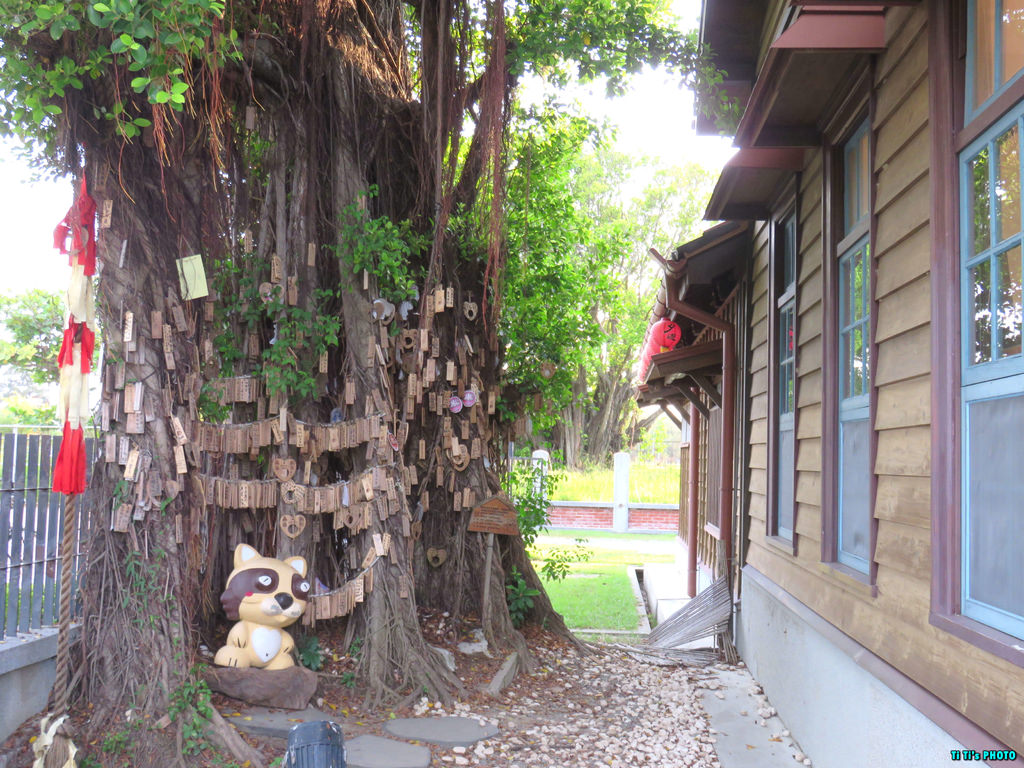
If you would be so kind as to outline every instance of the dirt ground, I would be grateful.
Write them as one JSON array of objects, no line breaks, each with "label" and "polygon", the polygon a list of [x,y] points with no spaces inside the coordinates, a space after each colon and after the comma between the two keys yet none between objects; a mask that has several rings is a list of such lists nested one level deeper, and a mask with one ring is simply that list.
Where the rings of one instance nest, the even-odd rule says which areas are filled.
[{"label": "dirt ground", "polygon": [[[363,693],[351,678],[354,660],[342,646],[343,625],[330,622],[320,624],[315,632],[324,651],[324,665],[313,704],[336,715],[348,739],[367,732],[384,736],[383,726],[392,718],[451,714],[479,718],[497,725],[501,734],[467,749],[431,747],[434,766],[461,765],[505,767],[549,766],[563,768],[649,766],[718,768],[714,735],[701,703],[701,690],[718,687],[713,670],[654,666],[637,662],[619,651],[599,646],[584,652],[565,639],[531,626],[523,631],[540,667],[531,675],[522,674],[496,699],[483,692],[503,660],[502,653],[465,655],[455,649],[459,641],[468,640],[475,623],[471,620],[455,624],[443,614],[424,612],[421,617],[427,641],[455,652],[456,670],[467,692],[449,709],[421,698],[404,707],[371,710],[363,707]],[[0,747],[0,768],[26,768],[32,764],[30,739],[38,732],[38,716],[30,719]],[[108,741],[81,744],[86,766],[121,766],[127,764]],[[243,736],[261,750],[269,766],[284,753],[285,740]],[[244,716],[243,704],[214,693],[213,703],[228,720]],[[218,755],[208,752],[186,759],[190,766],[224,766]],[[87,705],[72,713],[75,731],[82,733],[88,717]]]}]

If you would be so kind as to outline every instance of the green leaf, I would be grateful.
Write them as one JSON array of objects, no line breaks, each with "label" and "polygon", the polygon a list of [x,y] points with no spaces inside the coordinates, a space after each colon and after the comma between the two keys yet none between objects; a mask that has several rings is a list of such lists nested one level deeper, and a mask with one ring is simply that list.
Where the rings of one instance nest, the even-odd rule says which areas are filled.
[{"label": "green leaf", "polygon": [[145,64],[148,58],[148,51],[143,45],[137,44],[132,50],[132,55],[136,62],[140,64]]},{"label": "green leaf", "polygon": [[148,118],[138,117],[133,120],[134,124],[140,127],[149,127],[153,124]]},{"label": "green leaf", "polygon": [[175,82],[172,86],[171,90],[172,94],[177,95],[181,95],[188,91],[189,87],[188,83],[182,82]]},{"label": "green leaf", "polygon": [[110,51],[115,54],[123,52],[128,49],[121,38],[116,38],[111,42],[110,47]]},{"label": "green leaf", "polygon": [[42,21],[48,21],[53,18],[53,11],[50,7],[43,5],[36,7],[35,11],[37,18]]},{"label": "green leaf", "polygon": [[92,8],[99,13],[110,13],[111,9],[106,3],[98,2],[93,4]]},{"label": "green leaf", "polygon": [[136,92],[142,92],[150,82],[150,78],[147,76],[140,76],[132,79],[131,86]]},{"label": "green leaf", "polygon": [[171,97],[171,94],[163,90],[159,90],[152,98],[152,100],[159,104],[164,104],[170,101]]}]

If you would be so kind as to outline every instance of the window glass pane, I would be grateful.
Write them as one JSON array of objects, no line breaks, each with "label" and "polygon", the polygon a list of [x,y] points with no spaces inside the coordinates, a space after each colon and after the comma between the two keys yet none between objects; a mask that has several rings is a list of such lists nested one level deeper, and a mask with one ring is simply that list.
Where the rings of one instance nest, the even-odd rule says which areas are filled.
[{"label": "window glass pane", "polygon": [[854,396],[864,394],[863,383],[863,374],[865,365],[864,350],[863,325],[858,325],[852,332],[852,346],[853,354],[852,367],[853,389],[851,394]]},{"label": "window glass pane", "polygon": [[990,97],[994,91],[995,29],[995,0],[976,0],[975,7],[973,50],[973,107],[976,108]]},{"label": "window glass pane", "polygon": [[870,131],[866,131],[863,136],[860,143],[860,162],[858,174],[859,174],[859,192],[858,219],[868,213],[869,207],[870,177],[869,158],[868,146],[870,135]]},{"label": "window glass pane", "polygon": [[795,233],[795,222],[794,217],[790,217],[787,221],[784,228],[783,269],[783,287],[786,289],[795,282],[795,266],[796,256]]},{"label": "window glass pane", "polygon": [[[871,367],[869,358],[870,354],[870,345],[866,343],[863,352],[863,365],[861,373],[862,381],[862,391],[865,393],[869,392],[870,384]],[[867,333],[870,326],[865,324],[865,333]]]},{"label": "window glass pane", "polygon": [[839,370],[839,382],[840,390],[839,395],[840,399],[846,398],[851,396],[851,363],[853,355],[852,348],[852,335],[850,331],[840,333]]},{"label": "window glass pane", "polygon": [[971,182],[972,188],[970,193],[973,199],[972,212],[972,239],[973,247],[972,254],[978,254],[990,246],[989,227],[990,184],[988,166],[988,149],[987,147],[970,160]]},{"label": "window glass pane", "polygon": [[844,259],[840,261],[840,279],[839,288],[841,312],[840,317],[840,327],[848,327],[852,321],[851,312],[851,278],[850,274],[851,264],[851,259]]},{"label": "window glass pane", "polygon": [[1002,17],[1001,21],[1002,83],[1008,82],[1020,69],[1024,68],[1024,0],[1002,0]]},{"label": "window glass pane", "polygon": [[871,266],[870,243],[866,243],[864,247],[863,256],[864,265],[863,280],[864,285],[863,294],[863,317],[867,317],[870,313],[871,289]]},{"label": "window glass pane", "polygon": [[1019,395],[971,403],[969,407],[968,443],[969,471],[967,510],[968,597],[1024,617],[1024,591],[1019,578],[1013,578],[1015,557],[1024,547],[1024,527],[1020,520],[1021,500],[1024,496],[1024,475],[1021,471],[1020,454],[1006,447],[1018,445],[1024,430],[1024,396]]},{"label": "window glass pane", "polygon": [[1002,357],[1021,354],[1021,316],[1022,304],[1021,281],[1021,247],[1018,246],[999,255],[996,259],[998,274],[998,291],[996,299],[998,355]]},{"label": "window glass pane", "polygon": [[856,204],[858,199],[857,188],[857,146],[851,143],[847,145],[844,155],[844,189],[845,223],[844,231],[848,232],[857,220]]},{"label": "window glass pane", "polygon": [[866,561],[869,554],[869,526],[870,520],[869,489],[870,485],[869,448],[870,429],[867,418],[854,421],[841,422],[840,513],[840,538],[839,543],[840,561],[855,567],[865,567],[861,564],[851,562],[842,555],[851,555]]},{"label": "window glass pane", "polygon": [[795,382],[794,365],[792,361],[787,364],[788,371],[787,376],[786,405],[786,412],[792,414],[795,409]]},{"label": "window glass pane", "polygon": [[794,514],[794,432],[791,428],[779,431],[778,448],[777,477],[777,533],[791,540]]},{"label": "window glass pane", "polygon": [[997,239],[1001,240],[1020,232],[1020,205],[1019,139],[1017,126],[1015,125],[996,140],[997,159],[995,199],[996,205],[996,218],[998,229]]},{"label": "window glass pane", "polygon": [[990,265],[988,261],[983,261],[970,270],[970,281],[969,288],[973,296],[973,316],[971,320],[971,363],[976,364],[991,360],[991,313],[990,308],[991,284]]},{"label": "window glass pane", "polygon": [[789,317],[788,309],[784,309],[779,311],[779,347],[778,345],[780,363],[788,357],[788,341],[789,333],[788,329]]},{"label": "window glass pane", "polygon": [[852,278],[853,282],[852,289],[853,294],[851,311],[854,319],[861,319],[864,315],[864,264],[862,252],[859,251],[852,256]]}]

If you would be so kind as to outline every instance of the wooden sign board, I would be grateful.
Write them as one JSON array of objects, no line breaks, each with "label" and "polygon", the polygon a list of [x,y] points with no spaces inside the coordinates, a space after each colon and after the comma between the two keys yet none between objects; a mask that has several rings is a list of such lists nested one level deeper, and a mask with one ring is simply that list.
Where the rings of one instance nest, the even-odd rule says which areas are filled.
[{"label": "wooden sign board", "polygon": [[492,496],[473,509],[468,527],[469,531],[493,533],[508,535],[515,535],[519,533],[516,510],[506,497],[499,496]]}]

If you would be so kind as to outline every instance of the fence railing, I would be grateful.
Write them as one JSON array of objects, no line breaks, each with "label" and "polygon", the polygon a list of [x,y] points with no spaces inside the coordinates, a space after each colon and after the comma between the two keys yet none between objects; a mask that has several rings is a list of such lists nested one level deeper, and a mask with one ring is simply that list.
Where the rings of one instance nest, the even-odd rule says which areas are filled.
[{"label": "fence railing", "polygon": [[[64,496],[51,491],[53,465],[60,447],[61,436],[46,434],[27,434],[13,431],[0,434],[0,546],[0,639],[57,623],[61,565],[60,550],[62,535]],[[76,505],[72,615],[79,612],[78,582],[84,552],[83,542],[89,528],[89,518],[94,505],[88,489]],[[91,467],[102,444],[96,438],[86,438],[87,466]]]}]

